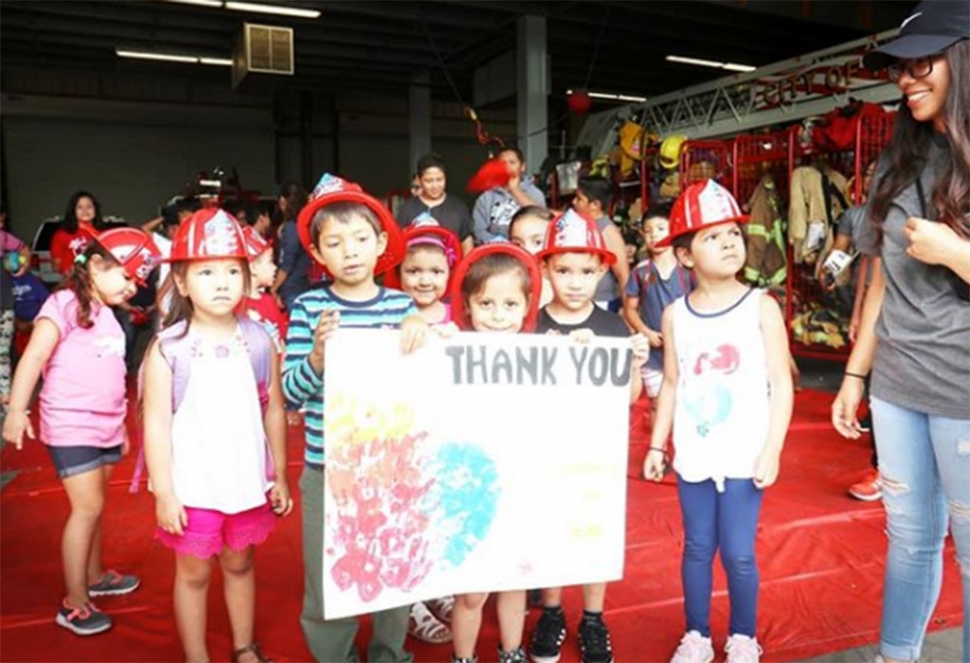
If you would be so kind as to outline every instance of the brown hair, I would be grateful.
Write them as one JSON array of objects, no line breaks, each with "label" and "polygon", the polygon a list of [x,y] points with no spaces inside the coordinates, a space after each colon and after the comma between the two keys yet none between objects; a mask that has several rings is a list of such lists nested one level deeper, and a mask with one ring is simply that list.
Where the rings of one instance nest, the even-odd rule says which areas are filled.
[{"label": "brown hair", "polygon": [[[963,39],[942,52],[950,69],[950,87],[943,109],[945,136],[950,148],[950,156],[932,191],[930,202],[939,219],[947,224],[961,237],[970,239],[970,220],[966,217],[970,211],[970,88],[964,83],[970,76],[970,40]],[[905,189],[917,179],[925,166],[928,152],[935,133],[933,123],[916,121],[903,98],[896,118],[893,135],[884,152],[883,176],[879,178],[869,205],[870,219],[880,231],[892,201]]]},{"label": "brown hair", "polygon": [[[159,309],[164,308],[163,303],[170,297],[167,303],[168,309],[162,322],[161,327],[165,329],[182,321],[186,322],[185,333],[187,333],[195,309],[190,299],[180,293],[175,281],[176,276],[184,282],[190,265],[190,261],[178,261],[171,264],[170,270],[163,284],[159,290],[156,301]],[[234,259],[242,267],[243,279],[243,294],[249,292],[251,284],[251,276],[248,259]]]},{"label": "brown hair", "polygon": [[378,236],[384,231],[382,224],[375,213],[366,205],[362,203],[346,201],[342,201],[327,205],[316,212],[310,224],[310,235],[312,245],[319,248],[318,245],[323,226],[328,220],[333,219],[341,223],[348,223],[353,217],[362,217],[371,225]]},{"label": "brown hair", "polygon": [[103,261],[108,269],[109,268],[121,265],[108,250],[104,248],[96,241],[91,241],[80,256],[76,258],[62,288],[73,292],[78,302],[77,317],[78,326],[85,329],[91,328],[94,323],[91,317],[93,297],[93,284],[90,271],[92,258],[97,258]]},{"label": "brown hair", "polygon": [[470,265],[461,283],[461,294],[467,305],[470,297],[483,290],[488,280],[494,276],[511,272],[518,272],[521,278],[523,293],[528,302],[532,292],[532,285],[529,271],[521,261],[512,255],[500,253],[495,253],[484,256]]}]

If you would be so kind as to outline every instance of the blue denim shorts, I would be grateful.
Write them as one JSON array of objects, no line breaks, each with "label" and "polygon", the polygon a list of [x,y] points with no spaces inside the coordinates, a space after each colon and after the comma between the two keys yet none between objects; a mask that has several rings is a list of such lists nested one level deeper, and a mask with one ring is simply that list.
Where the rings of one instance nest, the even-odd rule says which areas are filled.
[{"label": "blue denim shorts", "polygon": [[89,446],[54,446],[48,445],[47,448],[55,467],[57,478],[62,479],[94,470],[104,465],[117,464],[121,458],[122,445],[105,448]]}]

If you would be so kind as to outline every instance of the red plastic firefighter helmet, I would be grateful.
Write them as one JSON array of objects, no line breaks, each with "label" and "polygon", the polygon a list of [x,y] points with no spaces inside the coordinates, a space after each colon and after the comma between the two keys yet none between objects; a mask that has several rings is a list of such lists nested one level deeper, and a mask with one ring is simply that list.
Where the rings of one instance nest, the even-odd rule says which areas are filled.
[{"label": "red plastic firefighter helmet", "polygon": [[[311,249],[312,241],[310,229],[313,219],[317,212],[329,205],[339,202],[350,202],[364,205],[370,209],[378,219],[387,238],[387,243],[384,253],[378,258],[374,271],[375,276],[387,272],[400,263],[404,255],[404,245],[399,226],[388,208],[371,196],[363,191],[359,185],[349,182],[339,177],[324,173],[311,194],[309,201],[298,214],[297,223],[298,236],[307,253],[316,259]],[[329,275],[325,265],[320,264],[324,272]]]},{"label": "red plastic firefighter helmet", "polygon": [[250,261],[256,260],[265,252],[271,248],[266,239],[251,226],[247,226],[242,228],[245,243],[245,247]]},{"label": "red plastic firefighter helmet", "polygon": [[181,224],[174,238],[169,262],[222,258],[249,259],[242,229],[236,220],[219,208],[199,209]]},{"label": "red plastic firefighter helmet", "polygon": [[572,209],[568,209],[548,225],[543,248],[535,257],[541,261],[546,259],[553,255],[572,252],[591,253],[599,256],[606,265],[613,265],[616,261],[616,257],[606,246],[603,236],[595,222]]},{"label": "red plastic firefighter helmet", "polygon": [[[438,247],[444,252],[449,269],[449,277],[446,292],[450,294],[456,272],[455,268],[462,258],[461,242],[453,232],[439,225],[435,220],[416,220],[408,227],[403,230],[402,235],[405,247],[405,252],[415,246],[425,245]],[[385,286],[396,289],[401,289],[400,269],[392,269],[385,274],[384,281]]]},{"label": "red plastic firefighter helmet", "polygon": [[656,243],[658,247],[670,246],[676,237],[705,228],[730,222],[743,223],[748,221],[749,216],[742,213],[738,204],[729,191],[712,179],[694,183],[687,187],[674,203],[670,216],[670,232],[668,236]]},{"label": "red plastic firefighter helmet", "polygon": [[538,317],[542,285],[542,278],[537,259],[523,249],[510,243],[494,243],[476,247],[461,261],[455,271],[452,281],[451,295],[452,319],[461,330],[473,330],[461,289],[463,281],[471,266],[483,258],[491,255],[502,254],[510,255],[521,263],[529,275],[530,289],[529,307],[521,331],[530,332],[535,329]]},{"label": "red plastic firefighter helmet", "polygon": [[160,261],[161,253],[148,234],[139,229],[124,227],[104,231],[94,239],[122,265],[128,275],[140,284],[145,285],[149,274]]}]

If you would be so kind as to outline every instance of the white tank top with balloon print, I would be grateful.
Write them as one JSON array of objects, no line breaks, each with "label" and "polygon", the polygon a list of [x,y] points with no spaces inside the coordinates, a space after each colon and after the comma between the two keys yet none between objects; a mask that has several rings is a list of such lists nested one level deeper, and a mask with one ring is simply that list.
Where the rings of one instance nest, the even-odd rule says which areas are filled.
[{"label": "white tank top with balloon print", "polygon": [[764,291],[755,289],[748,292],[734,305],[717,313],[701,313],[693,310],[684,296],[674,301],[673,332],[679,375],[676,395],[673,432],[675,452],[674,468],[686,482],[701,482],[712,478],[721,492],[725,478],[749,478],[753,476],[757,459],[766,442],[770,409],[766,350],[760,323],[760,301]]}]

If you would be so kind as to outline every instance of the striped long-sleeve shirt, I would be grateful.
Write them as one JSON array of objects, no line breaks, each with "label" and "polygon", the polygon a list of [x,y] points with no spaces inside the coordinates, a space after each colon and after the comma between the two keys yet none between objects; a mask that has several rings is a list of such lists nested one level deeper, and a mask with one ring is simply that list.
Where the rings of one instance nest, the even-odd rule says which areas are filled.
[{"label": "striped long-sleeve shirt", "polygon": [[315,372],[309,361],[316,326],[323,312],[335,310],[340,312],[340,328],[397,328],[406,316],[416,313],[417,309],[411,297],[399,291],[381,288],[377,296],[369,301],[355,302],[342,299],[333,293],[329,287],[321,287],[297,297],[291,310],[282,380],[282,389],[287,402],[296,407],[305,406],[305,462],[312,467],[322,467],[324,460],[324,421],[323,376]]}]

